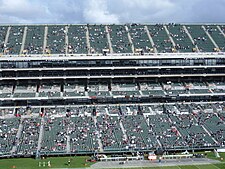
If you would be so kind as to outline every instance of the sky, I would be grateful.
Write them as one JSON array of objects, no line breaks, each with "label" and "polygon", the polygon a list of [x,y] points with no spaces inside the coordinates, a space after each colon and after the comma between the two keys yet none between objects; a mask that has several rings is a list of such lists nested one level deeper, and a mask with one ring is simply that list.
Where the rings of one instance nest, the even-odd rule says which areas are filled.
[{"label": "sky", "polygon": [[114,24],[123,23],[218,23],[225,22],[225,0],[0,0],[0,24],[43,24],[47,23],[52,24],[75,24],[92,23],[101,24],[116,23]]}]

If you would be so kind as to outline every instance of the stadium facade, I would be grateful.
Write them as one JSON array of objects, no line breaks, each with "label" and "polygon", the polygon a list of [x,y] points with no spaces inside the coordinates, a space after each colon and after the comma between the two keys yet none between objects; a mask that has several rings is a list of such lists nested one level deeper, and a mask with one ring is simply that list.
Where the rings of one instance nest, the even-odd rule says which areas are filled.
[{"label": "stadium facade", "polygon": [[225,146],[225,84],[224,80],[225,74],[225,24],[209,25],[157,24],[155,25],[128,24],[124,25],[0,25],[0,137],[0,157],[12,156],[55,155],[132,152],[137,151],[146,152],[158,149],[169,151],[184,150],[200,150],[220,148]]}]

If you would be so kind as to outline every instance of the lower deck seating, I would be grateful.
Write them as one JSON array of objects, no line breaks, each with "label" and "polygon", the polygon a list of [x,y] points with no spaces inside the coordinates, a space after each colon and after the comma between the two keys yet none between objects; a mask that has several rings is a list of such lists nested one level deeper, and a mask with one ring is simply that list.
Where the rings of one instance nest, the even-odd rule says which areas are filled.
[{"label": "lower deck seating", "polygon": [[97,142],[97,133],[95,129],[94,121],[93,121],[92,117],[72,117],[70,120],[70,124],[68,130],[68,134],[70,137],[70,143],[71,151],[74,152],[93,152],[98,149],[99,146]]},{"label": "lower deck seating", "polygon": [[[225,105],[222,103],[206,103],[172,103],[164,104],[160,103],[156,104],[137,105],[133,104],[127,105],[104,105],[82,106],[60,106],[45,108],[35,107],[5,108],[1,108],[0,121],[0,146],[1,152],[0,156],[13,154],[18,155],[34,155],[40,146],[40,153],[47,154],[84,153],[90,153],[102,151],[104,152],[153,150],[158,147],[169,149],[208,148],[221,147],[225,147]],[[20,114],[20,116],[15,115]]]},{"label": "lower deck seating", "polygon": [[12,118],[10,119],[0,119],[0,156],[10,154],[10,152],[15,144],[16,144],[17,139],[16,137],[17,131],[19,127],[20,119],[16,118]]}]

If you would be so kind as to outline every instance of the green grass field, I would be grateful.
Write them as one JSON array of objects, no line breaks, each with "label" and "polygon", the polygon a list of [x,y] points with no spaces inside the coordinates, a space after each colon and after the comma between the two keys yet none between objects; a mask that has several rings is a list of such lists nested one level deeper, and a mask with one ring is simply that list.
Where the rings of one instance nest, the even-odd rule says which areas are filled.
[{"label": "green grass field", "polygon": [[[51,168],[85,168],[95,163],[89,162],[85,162],[87,161],[85,160],[90,158],[87,156],[77,156],[75,157],[53,157],[42,160],[37,160],[29,158],[9,159],[1,159],[0,162],[0,169],[10,169],[14,168],[19,169],[36,169],[49,168],[47,165],[47,161],[51,161]],[[225,153],[220,153],[220,156],[224,159],[220,161],[224,163],[220,163],[208,165],[201,165],[183,166],[179,166],[161,167],[155,167],[131,168],[134,169],[155,169],[153,168],[160,169],[209,169],[225,169]],[[220,160],[216,158],[215,157],[213,153],[208,153],[208,158],[215,159]],[[71,163],[69,167],[68,165],[68,159],[71,159]],[[39,168],[39,162],[41,162],[41,166]],[[43,162],[45,162],[45,166],[43,166]]]},{"label": "green grass field", "polygon": [[[86,156],[80,156],[76,157],[53,157],[42,160],[37,160],[29,158],[10,159],[1,159],[0,162],[0,169],[12,169],[14,165],[16,168],[17,169],[32,169],[49,168],[46,163],[49,161],[51,161],[51,168],[78,168],[89,167],[89,166],[94,163],[86,162],[87,161],[85,160],[90,158]],[[71,159],[71,163],[69,167],[68,165],[68,159]],[[40,168],[39,166],[39,162],[41,162],[42,166]],[[43,162],[45,162],[45,167],[43,167]]]}]

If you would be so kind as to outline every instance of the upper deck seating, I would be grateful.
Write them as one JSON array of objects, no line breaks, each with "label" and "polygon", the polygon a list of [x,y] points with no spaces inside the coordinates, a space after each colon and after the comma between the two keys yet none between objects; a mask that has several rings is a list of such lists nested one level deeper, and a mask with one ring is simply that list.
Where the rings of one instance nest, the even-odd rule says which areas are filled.
[{"label": "upper deck seating", "polygon": [[70,25],[68,29],[68,53],[73,54],[87,54],[87,42],[86,33],[86,29],[84,25]]},{"label": "upper deck seating", "polygon": [[65,52],[66,45],[65,42],[65,38],[66,34],[65,27],[64,25],[49,25],[48,27],[47,44],[45,51],[45,53],[50,54],[64,54]]},{"label": "upper deck seating", "polygon": [[134,52],[138,52],[138,50],[142,49],[144,53],[146,53],[150,52],[153,47],[152,46],[150,40],[144,27],[144,25],[132,24],[130,25],[129,26],[129,33],[130,33],[133,44],[136,51]]},{"label": "upper deck seating", "polygon": [[182,25],[174,24],[170,24],[168,25],[167,26],[168,30],[170,33],[170,35],[173,39],[175,44],[176,44],[175,48],[180,52],[192,52],[195,47],[192,43],[189,37],[188,38],[188,34],[185,31]]},{"label": "upper deck seating", "polygon": [[109,25],[108,28],[109,26],[109,31],[112,44],[113,52],[116,53],[132,53],[131,44],[129,41],[128,37],[128,33],[127,30],[126,30],[124,25]]},{"label": "upper deck seating", "polygon": [[43,54],[44,37],[44,35],[45,27],[43,26],[28,26],[24,49],[23,53],[26,54]]},{"label": "upper deck seating", "polygon": [[225,39],[224,35],[220,32],[216,25],[208,25],[204,27],[206,28],[206,30],[210,35],[218,46],[221,51],[225,51]]},{"label": "upper deck seating", "polygon": [[7,26],[0,26],[0,54],[3,54],[4,52],[5,44],[5,40],[8,28]]},{"label": "upper deck seating", "polygon": [[109,45],[108,43],[106,30],[104,25],[90,25],[88,26],[89,32],[90,43],[91,49],[91,53],[102,53],[103,51],[103,49],[109,49]]},{"label": "upper deck seating", "polygon": [[156,47],[158,52],[161,53],[170,52],[168,53],[172,52],[173,46],[171,41],[163,26],[164,25],[148,25],[148,28],[151,36],[154,42],[155,46]]},{"label": "upper deck seating", "polygon": [[215,47],[208,36],[207,35],[206,33],[201,26],[202,25],[188,25],[186,26],[195,43],[198,47],[201,53],[202,52],[213,52]]},{"label": "upper deck seating", "polygon": [[12,26],[10,30],[8,41],[6,45],[6,52],[4,53],[8,54],[12,54],[19,55],[20,53],[21,48],[22,44],[23,35],[24,31],[24,26]]}]

